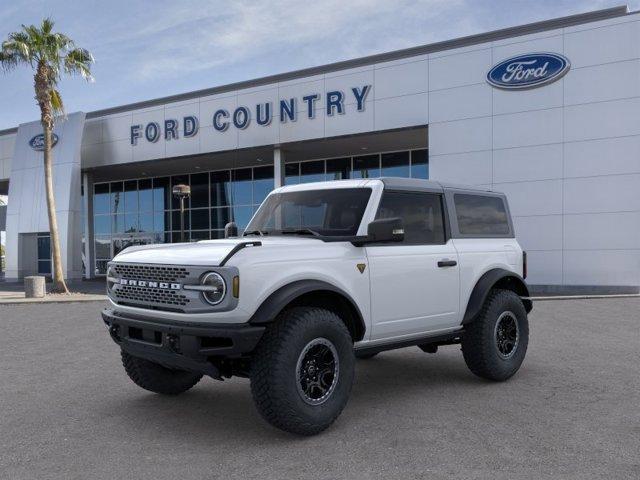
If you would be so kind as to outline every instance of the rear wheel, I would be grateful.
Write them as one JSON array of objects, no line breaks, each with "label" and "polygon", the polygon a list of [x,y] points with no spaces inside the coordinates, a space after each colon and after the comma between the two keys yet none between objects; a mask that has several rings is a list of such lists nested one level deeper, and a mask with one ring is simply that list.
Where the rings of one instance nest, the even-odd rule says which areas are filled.
[{"label": "rear wheel", "polygon": [[503,381],[514,375],[520,367],[524,359],[528,344],[529,331],[527,313],[522,301],[514,291],[496,289],[490,293],[479,315],[471,324],[466,327],[462,340],[462,349],[465,361],[468,367],[472,372],[480,377],[496,381]]},{"label": "rear wheel", "polygon": [[268,327],[257,348],[251,366],[251,390],[258,411],[269,423],[282,430],[301,435],[314,435],[324,430],[334,422],[346,404],[352,385],[354,370],[354,357],[352,341],[348,330],[339,317],[331,312],[320,308],[298,307],[284,312]]},{"label": "rear wheel", "polygon": [[130,379],[137,385],[144,389],[156,393],[168,395],[176,395],[184,392],[195,386],[202,377],[201,374],[180,370],[170,369],[148,360],[133,356],[123,351],[121,353],[123,366]]}]

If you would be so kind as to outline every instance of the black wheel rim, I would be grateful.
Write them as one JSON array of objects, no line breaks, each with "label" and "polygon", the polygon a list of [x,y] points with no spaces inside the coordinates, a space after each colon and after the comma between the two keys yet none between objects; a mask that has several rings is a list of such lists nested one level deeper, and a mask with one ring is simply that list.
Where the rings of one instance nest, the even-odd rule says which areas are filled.
[{"label": "black wheel rim", "polygon": [[336,348],[330,341],[324,338],[317,338],[308,343],[302,351],[298,359],[296,369],[296,383],[299,394],[305,402],[311,405],[318,405],[324,403],[332,394],[337,384],[339,372],[339,360]]},{"label": "black wheel rim", "polygon": [[498,354],[501,358],[506,359],[511,358],[515,353],[517,349],[519,341],[519,328],[517,318],[513,312],[507,311],[500,315],[496,323],[494,331],[494,337]]}]

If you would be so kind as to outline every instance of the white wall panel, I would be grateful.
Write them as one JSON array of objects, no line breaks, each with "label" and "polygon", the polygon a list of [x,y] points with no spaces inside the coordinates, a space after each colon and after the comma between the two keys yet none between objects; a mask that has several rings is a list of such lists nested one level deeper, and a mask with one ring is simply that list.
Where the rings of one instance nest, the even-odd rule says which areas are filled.
[{"label": "white wall panel", "polygon": [[494,115],[546,109],[563,106],[563,86],[564,78],[557,81],[542,88],[538,88],[515,91],[493,89],[493,111]]},{"label": "white wall panel", "polygon": [[515,182],[562,178],[563,174],[562,168],[563,162],[563,144],[557,144],[543,145],[495,150],[493,154],[493,182],[497,183],[506,182]]},{"label": "white wall panel", "polygon": [[369,101],[365,103],[365,110],[361,112],[357,112],[357,104],[345,104],[345,113],[325,117],[324,121],[325,125],[325,136],[335,136],[373,131],[374,129],[374,114],[372,106],[373,102]]},{"label": "white wall panel", "polygon": [[429,92],[429,122],[439,122],[486,116],[492,115],[492,88],[487,84],[479,84]]},{"label": "white wall panel", "polygon": [[[310,77],[303,82],[299,79],[295,82],[291,81],[280,83],[278,87],[278,95],[280,99],[297,98],[296,105],[298,112],[307,112],[307,103],[302,101],[302,97],[313,94],[318,94],[319,98],[314,103],[314,107],[324,109],[326,98],[324,94],[324,76]],[[279,114],[279,102],[273,104],[274,113]]]},{"label": "white wall panel", "polygon": [[563,269],[563,252],[559,250],[554,251],[535,251],[527,252],[527,261],[528,271],[527,282],[531,285],[561,285],[563,282],[562,267]]},{"label": "white wall panel", "polygon": [[345,105],[355,105],[357,101],[351,89],[355,87],[361,88],[365,85],[373,85],[374,91],[369,92],[366,100],[370,101],[374,99],[375,94],[374,77],[374,71],[372,66],[355,73],[345,74],[334,76],[325,75],[324,96],[328,92],[337,90],[343,92]]},{"label": "white wall panel", "polygon": [[492,65],[491,51],[490,47],[485,49],[456,54],[449,55],[437,58],[430,58],[429,63],[429,89],[430,91],[480,83],[484,83],[486,73]]},{"label": "white wall panel", "polygon": [[454,183],[459,183],[471,185],[482,185],[491,184],[492,170],[492,153],[489,149],[488,151],[464,153],[460,154],[436,155],[430,155],[429,162],[429,175],[431,179]]},{"label": "white wall panel", "polygon": [[568,285],[636,286],[640,284],[640,250],[565,250],[563,255],[564,261],[564,283]]},{"label": "white wall panel", "polygon": [[428,97],[426,93],[418,94],[376,100],[374,104],[374,124],[375,130],[385,130],[411,126],[426,125],[428,122]]},{"label": "white wall panel", "polygon": [[132,112],[111,116],[103,117],[103,141],[106,142],[125,139],[130,140],[130,130],[132,123]]},{"label": "white wall panel", "polygon": [[564,123],[565,133],[565,141],[575,141],[640,134],[640,98],[629,99],[572,106],[565,107]]},{"label": "white wall panel", "polygon": [[547,215],[562,214],[562,180],[545,180],[542,181],[494,184],[494,190],[504,192],[507,196],[512,216]]},{"label": "white wall panel", "polygon": [[587,213],[633,211],[640,210],[640,174],[631,174],[629,175],[613,175],[597,177],[565,179],[564,188],[564,205],[565,213]]},{"label": "white wall panel", "polygon": [[374,73],[375,83],[375,98],[379,99],[426,92],[428,91],[428,60],[423,61],[400,64],[391,67],[377,68]]},{"label": "white wall panel", "polygon": [[578,32],[566,34],[564,40],[565,55],[569,58],[574,67],[579,67],[640,58],[640,31],[638,22],[631,22],[617,25],[595,28]]},{"label": "white wall panel", "polygon": [[429,137],[430,154],[434,155],[454,153],[462,153],[466,152],[488,150],[492,148],[491,129],[492,131],[492,121],[491,117],[478,118],[439,123],[433,123],[429,125]]},{"label": "white wall panel", "polygon": [[92,120],[88,120],[85,124],[82,140],[82,145],[95,144],[103,142],[103,119],[94,119]]},{"label": "white wall panel", "polygon": [[599,249],[605,250],[612,249],[640,249],[640,211],[634,212],[602,213],[594,214],[564,215],[564,240],[563,247],[570,250]]},{"label": "white wall panel", "polygon": [[563,247],[563,219],[562,215],[544,215],[542,216],[514,217],[513,219],[517,239],[523,249],[527,251],[540,250],[561,250]]},{"label": "white wall panel", "polygon": [[555,143],[562,142],[562,125],[563,113],[561,108],[493,116],[493,145],[495,149]]},{"label": "white wall panel", "polygon": [[571,70],[564,79],[565,84],[564,93],[564,103],[568,105],[613,100],[640,96],[640,60],[611,63]]},{"label": "white wall panel", "polygon": [[564,143],[564,176],[569,177],[580,177],[615,174],[640,173],[640,136],[633,136],[629,137],[623,137]]},{"label": "white wall panel", "polygon": [[279,118],[274,119],[275,123],[279,124],[279,134],[280,142],[284,143],[299,140],[305,140],[315,138],[320,138],[325,136],[325,128],[324,107],[316,107],[315,119],[309,119],[307,115],[299,115],[296,122],[290,122],[280,123]]}]

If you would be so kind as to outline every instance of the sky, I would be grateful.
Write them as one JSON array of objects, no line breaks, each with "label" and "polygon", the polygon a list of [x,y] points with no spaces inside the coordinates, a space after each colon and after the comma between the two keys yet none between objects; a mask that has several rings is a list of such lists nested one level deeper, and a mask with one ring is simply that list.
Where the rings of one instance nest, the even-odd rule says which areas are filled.
[{"label": "sky", "polygon": [[[108,0],[13,0],[0,2],[0,39],[5,40],[8,34],[19,29],[22,24],[39,23],[44,16],[51,16],[56,22],[56,28],[74,39],[79,46],[89,49],[97,60],[93,68],[95,82],[89,84],[78,78],[62,80],[60,88],[67,112],[96,110],[265,76],[463,36],[623,4],[621,0],[317,0],[312,2],[287,0],[222,1],[214,0]],[[39,115],[33,96],[32,73],[25,67],[7,73],[0,71],[0,130],[38,119]],[[640,0],[627,1],[630,10],[640,9]]]}]

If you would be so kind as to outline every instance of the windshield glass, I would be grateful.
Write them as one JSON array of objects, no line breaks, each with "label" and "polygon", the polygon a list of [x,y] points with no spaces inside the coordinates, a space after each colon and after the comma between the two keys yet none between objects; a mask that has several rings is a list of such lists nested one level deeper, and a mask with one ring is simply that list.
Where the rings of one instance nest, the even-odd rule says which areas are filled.
[{"label": "windshield glass", "polygon": [[330,236],[355,236],[371,194],[371,188],[337,188],[300,191],[296,192],[286,192],[270,195],[261,206],[245,231],[245,235],[292,234]]}]

